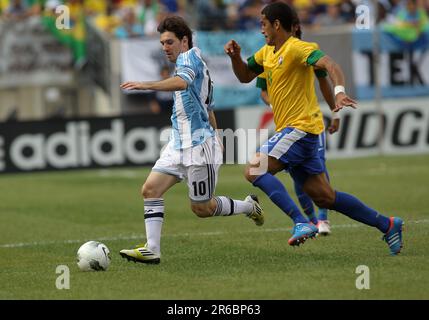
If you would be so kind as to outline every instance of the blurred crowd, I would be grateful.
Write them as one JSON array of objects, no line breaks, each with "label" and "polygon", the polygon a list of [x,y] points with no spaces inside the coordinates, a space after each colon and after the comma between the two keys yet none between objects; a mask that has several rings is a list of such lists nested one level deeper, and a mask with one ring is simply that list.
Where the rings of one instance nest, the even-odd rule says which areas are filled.
[{"label": "blurred crowd", "polygon": [[155,33],[158,22],[164,18],[167,14],[174,14],[185,15],[183,9],[187,0],[0,0],[0,16],[2,20],[13,20],[17,21],[26,19],[32,16],[48,16],[59,15],[60,11],[56,12],[57,8],[62,5],[66,5],[69,10],[71,27],[83,17],[88,20],[93,22],[95,26],[109,34],[120,38],[151,35]]},{"label": "blurred crowd", "polygon": [[[70,9],[71,21],[77,20],[82,16],[92,21],[98,28],[115,37],[122,38],[145,36],[156,34],[157,24],[166,16],[172,14],[178,14],[186,18],[196,30],[212,31],[219,30],[248,30],[260,28],[260,12],[264,6],[274,0],[0,0],[0,16],[2,20],[20,20],[36,15],[55,14],[55,8],[63,4],[67,5]],[[304,29],[315,29],[326,26],[334,26],[354,23],[356,19],[356,7],[360,5],[367,5],[372,11],[374,0],[281,0],[295,7],[298,13]],[[408,24],[417,28],[427,23],[429,11],[429,0],[377,0],[378,6],[378,12],[377,21],[392,23],[398,25]]]},{"label": "blurred crowd", "polygon": [[[0,0],[0,37],[3,25],[28,20],[29,29],[33,25],[31,19],[39,19],[46,28],[50,32],[63,44],[71,49],[74,66],[78,69],[83,68],[88,61],[87,51],[89,47],[87,41],[88,29],[85,22],[89,22],[108,37],[122,39],[157,35],[157,27],[160,21],[169,15],[176,14],[184,17],[193,30],[211,31],[230,30],[255,30],[259,34],[260,24],[260,13],[265,5],[275,0]],[[304,32],[310,30],[318,30],[325,27],[335,27],[355,24],[357,20],[357,12],[368,12],[372,25],[376,22],[380,24],[382,30],[404,49],[427,49],[429,42],[429,0],[277,0],[286,2],[296,9]],[[154,93],[149,98],[150,113],[168,113],[172,103],[172,93]],[[69,14],[69,28],[58,28],[57,21],[64,11],[65,7]],[[160,74],[161,78],[167,78],[172,70],[161,67]],[[361,10],[356,11],[362,4]]]}]

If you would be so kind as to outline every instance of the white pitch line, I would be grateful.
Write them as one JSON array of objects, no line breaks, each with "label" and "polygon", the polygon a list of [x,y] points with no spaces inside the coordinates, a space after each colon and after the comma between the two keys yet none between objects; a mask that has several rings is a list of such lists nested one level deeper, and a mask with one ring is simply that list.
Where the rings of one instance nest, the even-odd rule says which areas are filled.
[{"label": "white pitch line", "polygon": [[[69,244],[79,244],[92,239],[76,239],[74,240],[52,241],[41,241],[21,243],[1,244],[0,248],[10,248],[33,247],[50,245]],[[231,232],[219,231],[214,231],[212,232],[186,233],[174,234],[167,234],[162,237],[178,237],[201,236],[213,236],[224,235]],[[96,239],[99,241],[111,241],[134,240],[141,240],[145,238],[144,234],[137,234],[132,235],[111,237],[103,237]],[[291,228],[262,228],[264,229],[259,229],[237,232],[233,233],[246,233],[269,232],[286,232],[291,230]],[[363,224],[345,224],[341,225],[334,225],[331,227],[335,229],[348,228],[358,228],[366,226]],[[422,219],[424,220],[405,221],[406,224],[424,224],[429,223],[429,219]]]}]

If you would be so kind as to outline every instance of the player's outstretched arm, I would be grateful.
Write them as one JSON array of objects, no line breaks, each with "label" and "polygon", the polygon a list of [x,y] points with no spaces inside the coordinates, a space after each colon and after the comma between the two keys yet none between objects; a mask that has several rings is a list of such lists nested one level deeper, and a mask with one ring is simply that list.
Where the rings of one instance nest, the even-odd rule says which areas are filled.
[{"label": "player's outstretched arm", "polygon": [[331,135],[339,130],[340,123],[340,120],[338,112],[334,112],[335,108],[336,110],[334,95],[332,91],[331,85],[327,77],[318,77],[319,85],[321,91],[323,96],[329,107],[332,112],[331,120],[330,124],[328,128],[328,131]]},{"label": "player's outstretched arm", "polygon": [[168,91],[181,91],[187,89],[187,82],[180,77],[176,76],[164,80],[158,81],[136,82],[126,82],[121,84],[120,88],[126,90],[145,90]]},{"label": "player's outstretched arm", "polygon": [[234,73],[239,81],[242,83],[249,83],[258,75],[251,71],[248,67],[246,63],[242,60],[241,55],[241,48],[238,43],[234,40],[230,40],[224,47],[225,53],[229,56],[231,60]]},{"label": "player's outstretched arm", "polygon": [[334,89],[335,93],[335,110],[332,110],[336,112],[340,110],[345,107],[349,107],[356,108],[357,102],[349,97],[345,92],[344,83],[345,85],[344,75],[339,65],[333,60],[328,56],[324,56],[313,65],[319,68],[325,69],[328,73],[335,87]]}]

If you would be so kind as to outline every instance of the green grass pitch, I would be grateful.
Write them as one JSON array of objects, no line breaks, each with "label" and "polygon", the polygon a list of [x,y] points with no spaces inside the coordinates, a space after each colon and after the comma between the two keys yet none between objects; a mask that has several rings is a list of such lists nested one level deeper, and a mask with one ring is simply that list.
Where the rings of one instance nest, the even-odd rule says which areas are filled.
[{"label": "green grass pitch", "polygon": [[[242,166],[223,165],[215,193],[241,199],[250,193],[258,194],[265,211],[266,223],[260,228],[243,216],[202,219],[196,217],[190,210],[185,183],[176,185],[165,197],[166,209],[162,242],[162,257],[160,265],[145,265],[128,262],[119,256],[118,251],[144,241],[143,203],[139,194],[141,185],[150,169],[95,170],[11,175],[0,176],[0,299],[346,299],[429,299],[429,155],[414,156],[376,157],[348,160],[329,160],[328,165],[332,183],[336,189],[353,194],[369,205],[385,214],[401,216],[405,220],[404,251],[397,257],[390,256],[378,230],[360,224],[336,212],[330,211],[329,218],[333,226],[331,236],[307,241],[304,246],[293,248],[287,244],[292,224],[290,219],[282,213],[258,190],[244,180]],[[108,246],[112,255],[112,262],[108,272],[79,272],[76,263],[77,248],[87,240],[100,240]],[[58,264],[70,267],[70,290],[58,290],[55,285],[58,275],[55,271]],[[361,264],[369,267],[370,289],[356,289],[356,268]],[[289,176],[280,174],[289,191],[293,193]]]}]

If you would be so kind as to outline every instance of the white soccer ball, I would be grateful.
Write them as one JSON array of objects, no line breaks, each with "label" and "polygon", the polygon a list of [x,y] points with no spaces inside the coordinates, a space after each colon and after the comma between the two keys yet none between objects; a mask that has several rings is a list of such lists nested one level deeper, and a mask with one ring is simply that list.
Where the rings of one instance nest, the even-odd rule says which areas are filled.
[{"label": "white soccer ball", "polygon": [[77,264],[80,270],[85,271],[106,271],[109,266],[111,261],[110,252],[106,245],[100,242],[96,241],[88,241],[81,246],[78,250],[77,255]]}]

